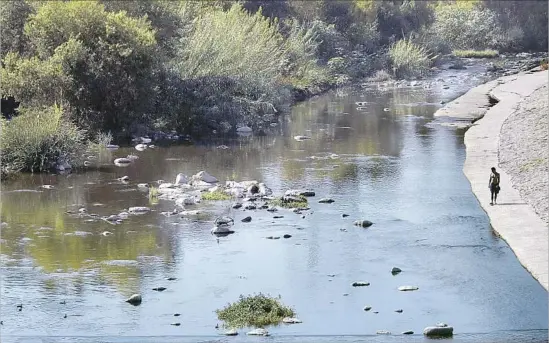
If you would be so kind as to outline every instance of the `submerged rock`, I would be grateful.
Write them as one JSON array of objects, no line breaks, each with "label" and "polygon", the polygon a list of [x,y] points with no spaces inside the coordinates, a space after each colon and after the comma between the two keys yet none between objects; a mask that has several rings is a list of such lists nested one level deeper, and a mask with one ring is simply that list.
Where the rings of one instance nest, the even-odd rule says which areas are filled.
[{"label": "submerged rock", "polygon": [[365,311],[369,311],[373,308],[370,306],[366,306],[366,308],[365,306],[363,310]]},{"label": "submerged rock", "polygon": [[402,309],[398,309],[394,311],[397,313],[403,313],[403,310]]},{"label": "submerged rock", "polygon": [[247,333],[247,335],[264,336],[268,336],[269,334],[267,330],[262,328],[257,328]]},{"label": "submerged rock", "polygon": [[287,239],[293,237],[289,234],[285,234],[284,233],[283,238]]},{"label": "submerged rock", "polygon": [[401,269],[397,267],[393,267],[391,271],[392,275],[396,275],[402,272],[402,270]]},{"label": "submerged rock", "polygon": [[155,291],[161,292],[167,289],[168,288],[162,287],[158,287],[151,289]]},{"label": "submerged rock", "polygon": [[453,335],[453,327],[448,326],[444,327],[441,327],[435,326],[433,327],[426,327],[423,332],[424,335],[428,337],[449,337]]},{"label": "submerged rock", "polygon": [[252,221],[252,217],[248,216],[249,217],[246,217],[241,220],[243,222],[247,222],[245,223],[250,222]]},{"label": "submerged rock", "polygon": [[142,298],[140,294],[134,294],[125,301],[135,306],[136,306],[142,303]]}]

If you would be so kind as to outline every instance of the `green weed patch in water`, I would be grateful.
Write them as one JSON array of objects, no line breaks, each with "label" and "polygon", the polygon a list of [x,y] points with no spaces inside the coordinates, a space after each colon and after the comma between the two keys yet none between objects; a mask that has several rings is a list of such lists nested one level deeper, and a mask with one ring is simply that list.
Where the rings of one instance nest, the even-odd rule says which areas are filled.
[{"label": "green weed patch in water", "polygon": [[216,311],[219,320],[224,321],[228,327],[238,328],[247,327],[262,327],[270,325],[277,325],[286,317],[294,317],[295,313],[292,308],[282,305],[278,299],[260,293],[256,295],[245,296],[241,295],[238,301],[228,305],[224,308]]},{"label": "green weed patch in water", "polygon": [[495,50],[487,49],[485,50],[455,50],[453,51],[453,55],[457,57],[468,58],[494,58],[498,56],[499,52]]},{"label": "green weed patch in water", "polygon": [[211,192],[206,192],[202,193],[202,199],[204,200],[215,201],[228,200],[232,199],[232,196],[222,191],[218,190],[217,191]]},{"label": "green weed patch in water", "polygon": [[306,197],[302,196],[295,196],[295,201],[287,198],[281,197],[270,201],[269,203],[271,206],[275,206],[285,208],[304,208],[308,207],[308,202]]}]

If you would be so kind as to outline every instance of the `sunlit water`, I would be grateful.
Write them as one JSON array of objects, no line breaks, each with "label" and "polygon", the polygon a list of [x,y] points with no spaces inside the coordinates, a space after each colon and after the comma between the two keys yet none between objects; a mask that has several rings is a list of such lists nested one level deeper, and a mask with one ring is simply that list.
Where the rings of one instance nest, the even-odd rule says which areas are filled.
[{"label": "sunlit water", "polygon": [[[133,148],[119,149],[112,158],[137,153],[140,159],[127,168],[110,167],[101,171],[64,175],[26,175],[2,186],[2,250],[1,327],[2,341],[43,342],[90,342],[99,341],[142,342],[262,341],[266,338],[220,338],[215,311],[242,295],[262,292],[277,296],[295,309],[303,324],[268,328],[276,342],[420,342],[423,328],[443,321],[455,327],[455,342],[547,342],[548,313],[547,293],[522,267],[507,244],[492,232],[488,219],[477,202],[462,171],[464,157],[463,131],[438,125],[432,115],[442,100],[449,100],[481,80],[470,77],[470,70],[439,84],[431,89],[413,88],[384,91],[373,88],[333,92],[295,106],[290,116],[283,118],[274,135],[223,140],[137,152]],[[209,213],[195,220],[163,216],[160,212],[175,208],[171,201],[150,204],[147,195],[136,188],[138,183],[173,179],[180,172],[190,175],[204,169],[221,180],[260,180],[279,194],[290,188],[310,188],[317,192],[305,217],[283,209],[275,214],[263,210],[247,211],[230,209],[230,202],[206,203],[195,206]],[[131,218],[117,226],[85,216],[66,214],[83,207],[97,215],[115,214],[131,206],[152,206],[153,212]],[[217,214],[234,216],[236,233],[218,240],[208,232]],[[123,301],[134,292],[143,294],[143,303],[135,308]],[[352,225],[356,219],[368,219],[376,224],[366,230]],[[403,285],[419,286],[418,292],[399,292],[397,288]],[[268,240],[265,236],[292,234],[290,239]],[[369,287],[351,287],[353,281],[370,281]],[[387,330],[399,336],[375,336],[377,330]],[[299,142],[292,138],[297,135],[309,135],[313,139]],[[322,196],[335,199],[333,204],[317,203]],[[131,181],[125,185],[115,179],[127,174]],[[396,265],[404,271],[393,277],[390,269]],[[414,336],[400,336],[406,329],[415,331]],[[159,285],[168,288],[163,293],[151,290]],[[251,215],[252,223],[240,223],[241,218]],[[55,185],[53,189],[38,188],[44,184]],[[356,101],[368,102],[357,110]],[[451,85],[450,90],[442,90],[442,83]],[[230,149],[217,149],[221,143]],[[100,235],[109,230],[115,235]]]}]

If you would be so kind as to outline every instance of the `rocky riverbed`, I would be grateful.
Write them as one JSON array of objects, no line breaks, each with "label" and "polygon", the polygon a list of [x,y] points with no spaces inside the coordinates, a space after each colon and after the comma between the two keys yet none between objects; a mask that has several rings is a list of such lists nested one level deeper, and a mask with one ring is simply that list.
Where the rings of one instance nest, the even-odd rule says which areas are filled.
[{"label": "rocky riverbed", "polygon": [[548,86],[545,85],[523,100],[518,106],[517,110],[507,118],[500,133],[499,150],[499,160],[501,168],[511,175],[514,187],[518,189],[522,198],[533,207],[536,213],[549,225],[549,128],[548,115],[549,111],[548,102]]}]

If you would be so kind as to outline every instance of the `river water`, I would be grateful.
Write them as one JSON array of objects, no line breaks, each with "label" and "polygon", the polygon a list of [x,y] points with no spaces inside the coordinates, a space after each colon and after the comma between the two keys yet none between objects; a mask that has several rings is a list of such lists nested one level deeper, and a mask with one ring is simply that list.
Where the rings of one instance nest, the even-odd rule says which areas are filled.
[{"label": "river water", "polygon": [[[494,234],[462,171],[464,157],[463,130],[439,125],[432,115],[442,100],[448,101],[480,81],[480,67],[442,75],[432,88],[362,89],[338,90],[295,106],[269,136],[217,140],[188,146],[160,147],[139,152],[132,148],[117,149],[111,158],[137,154],[140,158],[127,168],[105,167],[100,171],[63,175],[26,175],[2,185],[1,298],[2,342],[160,342],[265,341],[244,335],[234,338],[220,338],[215,311],[243,294],[264,293],[281,297],[282,302],[293,307],[303,324],[268,328],[274,342],[420,342],[423,328],[443,321],[455,327],[453,342],[547,342],[548,294],[522,267],[507,244]],[[153,202],[135,186],[139,183],[173,179],[180,172],[190,175],[204,169],[221,180],[256,180],[264,182],[278,195],[291,188],[308,188],[317,191],[304,218],[283,208],[275,214],[262,210],[248,211],[230,209],[231,202],[203,202],[195,207],[207,213],[197,218],[167,217],[160,213],[175,208],[172,201]],[[149,206],[154,210],[115,226],[101,220],[67,213],[82,208],[100,216],[118,213],[131,206]],[[209,233],[214,218],[222,213],[234,217],[236,234],[217,239]],[[134,292],[143,294],[143,304],[134,307],[123,301]],[[368,219],[375,224],[366,230],[351,225],[356,219]],[[400,292],[396,289],[404,284],[420,287],[416,292]],[[268,240],[265,236],[292,234],[290,239]],[[351,287],[353,281],[370,281],[369,287]],[[306,134],[313,138],[299,143],[292,137]],[[318,204],[320,197],[332,197],[334,204]],[[391,330],[392,336],[375,335],[377,330]],[[397,276],[390,274],[395,265],[404,271]],[[400,336],[400,332],[413,329],[415,336]],[[127,184],[116,180],[125,174],[131,178]],[[168,288],[160,293],[151,289],[160,286]],[[250,214],[252,223],[239,222]],[[52,189],[39,188],[43,184],[54,185]],[[355,102],[366,102],[359,109]]]}]

